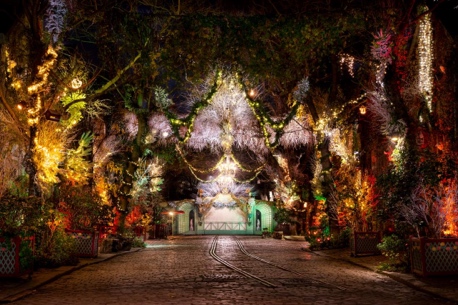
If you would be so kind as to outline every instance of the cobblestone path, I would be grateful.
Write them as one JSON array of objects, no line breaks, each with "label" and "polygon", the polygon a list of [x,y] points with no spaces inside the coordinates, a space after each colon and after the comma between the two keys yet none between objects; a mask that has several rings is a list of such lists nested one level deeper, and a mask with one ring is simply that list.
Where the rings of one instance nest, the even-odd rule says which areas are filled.
[{"label": "cobblestone path", "polygon": [[172,239],[148,241],[148,247],[141,251],[119,256],[107,261],[85,267],[40,288],[33,294],[13,304],[47,304],[51,305],[84,304],[194,304],[198,305],[239,304],[265,305],[272,304],[413,304],[446,304],[446,302],[403,285],[383,275],[340,260],[333,259],[300,250],[304,243],[293,241],[279,240],[248,236],[238,237],[248,252],[270,262],[301,273],[303,276],[267,265],[241,253],[233,237],[220,235],[216,252],[222,258],[242,269],[275,284],[277,288],[269,288],[226,267],[210,257],[209,251],[213,236],[191,236]]}]

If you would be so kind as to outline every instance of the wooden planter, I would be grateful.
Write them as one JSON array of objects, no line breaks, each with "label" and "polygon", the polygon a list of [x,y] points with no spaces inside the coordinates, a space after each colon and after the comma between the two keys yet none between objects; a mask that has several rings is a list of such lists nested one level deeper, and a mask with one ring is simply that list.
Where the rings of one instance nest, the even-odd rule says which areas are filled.
[{"label": "wooden planter", "polygon": [[351,252],[351,256],[366,255],[378,255],[381,253],[377,246],[381,241],[381,236],[380,232],[354,232],[353,236],[350,241]]},{"label": "wooden planter", "polygon": [[458,274],[458,238],[445,238],[441,239],[419,238],[411,238],[409,249],[411,264],[411,268],[413,273],[423,276],[440,275],[454,275]]},{"label": "wooden planter", "polygon": [[33,265],[35,241],[35,237],[21,237],[8,238],[0,237],[0,277],[19,277],[28,274],[30,278],[33,271]]},{"label": "wooden planter", "polygon": [[75,239],[76,243],[77,253],[76,255],[80,257],[98,257],[98,246],[99,234],[97,231],[75,230],[66,229],[65,231],[71,236]]}]

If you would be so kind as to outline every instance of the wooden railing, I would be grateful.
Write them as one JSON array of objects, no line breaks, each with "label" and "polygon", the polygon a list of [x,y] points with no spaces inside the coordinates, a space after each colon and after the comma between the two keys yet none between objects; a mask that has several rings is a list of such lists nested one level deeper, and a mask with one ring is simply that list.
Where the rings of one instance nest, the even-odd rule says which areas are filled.
[{"label": "wooden railing", "polygon": [[204,222],[203,226],[205,231],[246,231],[248,226],[247,227],[247,223],[243,222]]}]

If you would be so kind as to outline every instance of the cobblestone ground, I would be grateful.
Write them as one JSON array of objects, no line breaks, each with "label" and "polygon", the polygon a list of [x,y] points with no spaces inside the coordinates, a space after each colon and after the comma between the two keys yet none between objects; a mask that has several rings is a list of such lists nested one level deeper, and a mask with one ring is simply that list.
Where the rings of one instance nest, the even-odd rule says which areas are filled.
[{"label": "cobblestone ground", "polygon": [[62,304],[197,304],[201,305],[226,304],[365,304],[446,304],[446,302],[403,285],[385,276],[346,262],[316,255],[300,250],[304,243],[293,241],[279,240],[248,236],[239,237],[247,252],[302,274],[300,275],[282,270],[256,261],[252,258],[240,254],[233,237],[220,236],[216,251],[219,256],[234,265],[275,284],[277,288],[270,288],[253,279],[245,277],[221,264],[209,256],[209,251],[213,236],[192,236],[173,239],[148,241],[148,249],[119,256],[107,261],[85,267],[40,288],[33,294],[13,304]]}]

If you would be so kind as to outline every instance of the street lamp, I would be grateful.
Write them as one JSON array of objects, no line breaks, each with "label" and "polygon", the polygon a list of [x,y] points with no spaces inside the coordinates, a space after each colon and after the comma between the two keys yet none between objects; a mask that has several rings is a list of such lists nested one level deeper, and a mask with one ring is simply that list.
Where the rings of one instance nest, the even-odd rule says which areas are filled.
[{"label": "street lamp", "polygon": [[171,219],[172,223],[172,226],[171,235],[173,235],[173,231],[174,215],[177,214],[183,214],[186,212],[179,210],[174,210],[170,211],[164,211],[160,214],[164,215],[168,215],[171,216],[172,220]]},{"label": "street lamp", "polygon": [[172,219],[171,224],[171,236],[173,236],[173,228],[174,216],[174,212],[172,211],[170,211],[169,214],[171,217],[171,221]]}]

